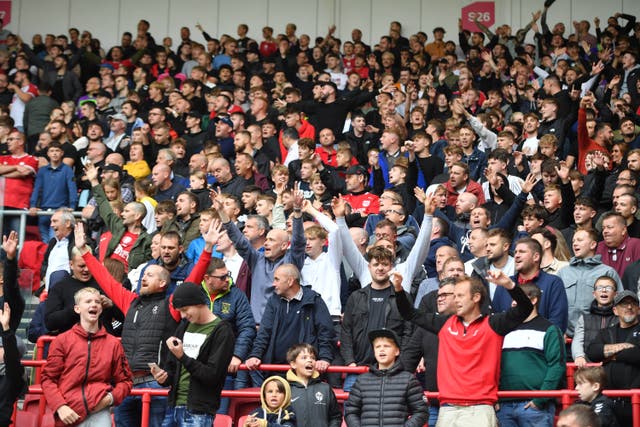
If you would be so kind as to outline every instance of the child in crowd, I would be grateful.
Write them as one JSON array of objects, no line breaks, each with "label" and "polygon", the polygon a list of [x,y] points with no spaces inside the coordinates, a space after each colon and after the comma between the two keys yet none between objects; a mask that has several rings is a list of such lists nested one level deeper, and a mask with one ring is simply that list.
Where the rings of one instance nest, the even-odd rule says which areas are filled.
[{"label": "child in crowd", "polygon": [[345,419],[348,425],[373,425],[373,421],[378,425],[402,425],[406,427],[415,427],[422,426],[427,422],[428,410],[420,384],[412,373],[404,371],[399,361],[400,345],[398,337],[392,330],[381,329],[369,332],[369,339],[373,347],[374,355],[377,363],[371,367],[369,372],[359,376],[352,388],[348,399],[345,403]]},{"label": "child in crowd", "polygon": [[[215,209],[210,208],[201,212],[200,217],[199,228],[200,236],[191,241],[185,253],[186,258],[194,263],[197,263],[205,245],[204,236],[209,229],[212,220],[219,219],[219,215]],[[222,254],[213,249],[211,257],[222,258]]]},{"label": "child in crowd", "polygon": [[600,366],[592,366],[580,368],[574,373],[575,387],[579,394],[580,399],[578,403],[583,403],[589,405],[592,410],[597,414],[601,422],[602,427],[618,427],[619,425],[616,418],[611,400],[602,394],[606,381],[606,374],[604,368]]},{"label": "child in crowd", "polygon": [[245,420],[243,427],[296,427],[296,416],[289,406],[291,402],[291,391],[288,383],[284,378],[277,376],[273,376],[266,379],[261,388],[261,407],[252,412]]},{"label": "child in crowd", "polygon": [[200,209],[205,209],[211,207],[210,189],[208,188],[208,184],[206,174],[200,170],[196,170],[191,172],[189,176],[190,188],[190,192],[196,195],[198,199]]},{"label": "child in crowd", "polygon": [[340,427],[342,420],[342,415],[335,395],[330,385],[319,380],[319,374],[315,369],[315,363],[317,359],[317,353],[315,347],[306,343],[293,345],[287,352],[287,360],[291,367],[286,377],[291,387],[291,406],[296,416],[298,425],[312,427]]}]

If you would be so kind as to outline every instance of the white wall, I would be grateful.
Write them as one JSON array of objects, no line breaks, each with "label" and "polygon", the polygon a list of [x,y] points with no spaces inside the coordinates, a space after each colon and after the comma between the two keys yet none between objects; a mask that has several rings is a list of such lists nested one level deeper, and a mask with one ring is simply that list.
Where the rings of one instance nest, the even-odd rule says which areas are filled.
[{"label": "white wall", "polygon": [[[209,33],[215,36],[225,33],[234,35],[238,23],[247,23],[250,28],[249,36],[260,40],[262,26],[269,25],[281,33],[288,22],[296,22],[299,34],[306,33],[313,37],[325,34],[328,27],[333,24],[337,25],[336,35],[344,40],[350,38],[351,29],[356,27],[362,29],[365,41],[377,41],[381,35],[387,33],[389,22],[395,20],[403,22],[403,35],[407,36],[423,29],[431,38],[431,29],[442,25],[447,31],[447,39],[457,40],[457,22],[461,8],[473,2],[468,0],[214,0],[14,0],[10,30],[19,34],[29,43],[34,33],[65,33],[70,26],[89,30],[107,47],[117,43],[122,32],[129,31],[135,34],[136,22],[143,17],[151,22],[151,32],[159,43],[166,34],[178,40],[180,26],[190,26],[193,40],[203,41],[193,26],[199,21]],[[557,0],[549,11],[548,22],[552,24],[561,20],[567,24],[574,20],[589,19],[599,16],[604,24],[607,17],[619,11],[640,16],[640,0]],[[496,0],[496,23],[508,23],[515,28],[525,25],[531,17],[531,13],[542,5],[543,0]]]}]

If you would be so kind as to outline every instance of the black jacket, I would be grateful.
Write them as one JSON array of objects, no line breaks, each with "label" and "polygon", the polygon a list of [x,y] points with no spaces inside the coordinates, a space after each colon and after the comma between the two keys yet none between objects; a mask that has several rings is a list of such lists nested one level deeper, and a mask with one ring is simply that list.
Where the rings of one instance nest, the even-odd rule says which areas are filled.
[{"label": "black jacket", "polygon": [[[615,325],[600,331],[593,342],[588,345],[586,349],[586,353],[590,361],[598,362],[602,361],[607,375],[609,387],[612,389],[631,389],[640,387],[640,323],[624,331],[619,325]],[[616,353],[615,358],[605,358],[604,353],[604,345],[611,344],[620,343],[625,342],[633,344],[634,348],[629,348]],[[626,339],[621,338],[626,334]]]},{"label": "black jacket", "polygon": [[412,373],[404,371],[401,364],[397,361],[389,370],[380,370],[375,366],[371,366],[370,371],[359,376],[354,385],[345,404],[345,419],[348,426],[353,427],[377,426],[382,427],[415,427],[422,426],[426,423],[428,416],[428,408],[420,385]]},{"label": "black jacket", "polygon": [[613,402],[607,397],[601,393],[592,401],[590,402],[582,401],[575,402],[581,404],[589,405],[592,410],[597,414],[601,422],[601,427],[620,427],[616,417],[613,407]]},{"label": "black jacket", "polygon": [[298,425],[308,427],[340,427],[342,422],[342,414],[333,390],[329,384],[321,381],[317,378],[311,378],[306,386],[302,383],[296,375],[293,370],[288,370],[286,377],[291,389],[291,400],[290,407],[296,415],[296,421]]},{"label": "black jacket", "polygon": [[[171,354],[164,369],[168,372],[168,378],[163,385],[171,385],[169,397],[169,405],[173,408],[176,404],[176,399],[179,385],[181,368],[185,369],[190,374],[187,401],[187,407],[190,411],[207,413],[215,416],[220,404],[220,396],[225,380],[228,366],[232,359],[235,340],[232,324],[221,319],[202,345],[197,358],[191,358],[185,354],[180,360]],[[182,321],[175,333],[176,338],[182,339],[189,325],[188,321]]]},{"label": "black jacket", "polygon": [[[350,295],[345,307],[341,329],[341,338],[340,351],[346,365],[353,363],[360,365],[367,365],[375,362],[368,336],[369,305],[371,285],[365,287],[355,291]],[[396,303],[396,297],[393,292],[388,298],[385,313],[385,328],[393,330],[401,341],[402,349],[411,337],[412,327],[410,322],[403,320]]]},{"label": "black jacket", "polygon": [[11,417],[13,413],[13,406],[25,387],[24,368],[21,364],[15,333],[11,330],[5,331],[0,327],[4,352],[5,375],[0,376],[0,427],[11,426]]},{"label": "black jacket", "polygon": [[164,340],[172,336],[178,324],[171,315],[169,308],[169,301],[164,291],[140,296],[133,300],[125,316],[122,335],[122,342],[130,367],[132,371],[148,370],[148,363],[153,362],[160,364],[167,358],[168,350]]}]

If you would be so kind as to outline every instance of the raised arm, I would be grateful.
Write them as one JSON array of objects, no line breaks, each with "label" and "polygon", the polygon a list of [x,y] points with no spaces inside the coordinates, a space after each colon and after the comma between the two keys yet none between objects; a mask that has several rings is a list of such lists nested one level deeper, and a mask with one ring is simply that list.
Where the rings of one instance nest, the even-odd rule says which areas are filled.
[{"label": "raised arm", "polygon": [[132,302],[137,296],[136,294],[123,287],[124,286],[113,278],[103,264],[98,261],[92,254],[89,247],[86,243],[86,239],[82,223],[77,223],[74,231],[76,248],[79,250],[89,270],[102,290],[122,312],[126,314]]},{"label": "raised arm", "polygon": [[399,265],[396,269],[403,275],[402,287],[406,292],[410,292],[413,279],[421,267],[429,252],[432,227],[433,216],[436,206],[436,201],[433,195],[428,195],[425,200],[425,212],[418,236],[415,243],[410,252],[405,262]]}]

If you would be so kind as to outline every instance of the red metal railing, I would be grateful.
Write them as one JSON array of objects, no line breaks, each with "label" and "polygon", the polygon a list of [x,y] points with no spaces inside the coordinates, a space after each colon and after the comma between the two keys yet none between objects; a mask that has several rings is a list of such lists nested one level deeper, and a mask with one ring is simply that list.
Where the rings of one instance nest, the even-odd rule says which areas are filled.
[{"label": "red metal railing", "polygon": [[[567,389],[547,391],[499,391],[498,396],[502,398],[560,398],[563,409],[572,404],[578,394],[575,390],[573,375],[577,367],[575,363],[567,363]],[[35,384],[29,387],[29,393],[40,395],[38,410],[40,423],[46,411],[46,405],[41,386],[41,371],[46,362],[43,358],[46,344],[54,340],[56,336],[42,336],[37,340],[35,352],[35,360],[23,360],[23,365],[33,367],[35,372],[34,379]],[[167,396],[169,392],[165,389],[133,389],[130,394],[142,397],[142,421],[141,426],[147,427],[149,421],[151,396]],[[634,425],[640,425],[640,389],[632,390],[607,390],[603,393],[611,397],[631,397]],[[260,391],[255,390],[222,390],[222,397],[233,398],[255,398],[258,402],[260,398]],[[368,372],[369,368],[365,366],[329,366],[327,373],[343,373],[362,374]],[[289,369],[289,365],[265,364],[260,366],[260,371],[283,372]],[[338,391],[335,395],[340,402],[348,399],[348,392]],[[428,398],[438,398],[438,392],[424,392]],[[247,370],[247,366],[243,364],[238,369]],[[592,363],[587,366],[597,366],[601,364]]]}]

